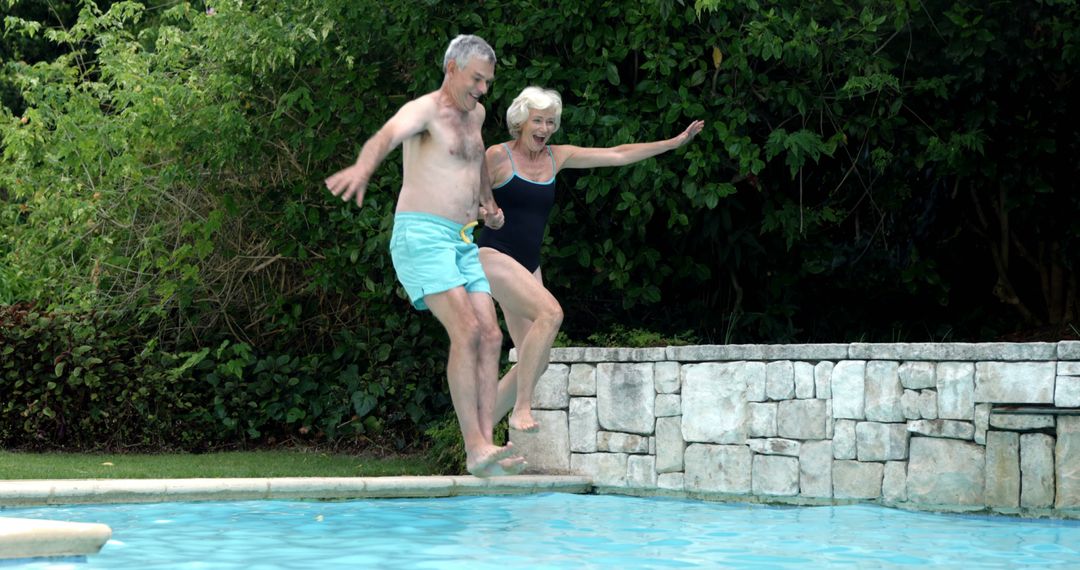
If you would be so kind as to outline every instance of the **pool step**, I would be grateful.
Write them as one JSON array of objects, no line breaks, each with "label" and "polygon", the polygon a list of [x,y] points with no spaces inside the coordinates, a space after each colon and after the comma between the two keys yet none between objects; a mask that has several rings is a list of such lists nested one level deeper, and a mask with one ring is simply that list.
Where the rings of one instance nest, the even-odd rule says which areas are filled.
[{"label": "pool step", "polygon": [[20,559],[83,556],[96,554],[111,537],[112,531],[108,525],[93,523],[80,523],[33,519],[11,518],[0,518],[0,559]]}]

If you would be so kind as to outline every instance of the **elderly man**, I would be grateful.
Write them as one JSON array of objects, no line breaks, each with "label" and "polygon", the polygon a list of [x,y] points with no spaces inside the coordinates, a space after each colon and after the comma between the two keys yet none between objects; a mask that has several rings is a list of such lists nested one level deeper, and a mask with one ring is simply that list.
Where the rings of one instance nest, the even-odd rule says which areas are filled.
[{"label": "elderly man", "polygon": [[408,102],[365,143],[355,164],[330,176],[325,182],[332,193],[345,201],[353,199],[361,206],[365,188],[376,168],[395,147],[403,145],[403,183],[397,203],[390,247],[396,274],[417,310],[431,309],[451,338],[447,372],[451,396],[465,444],[467,470],[478,477],[520,472],[525,460],[514,455],[510,444],[500,447],[493,443],[493,424],[501,336],[488,283],[479,260],[478,249],[471,240],[472,223],[480,214],[488,227],[501,227],[504,216],[494,201],[484,162],[485,149],[481,134],[486,109],[477,101],[486,93],[494,77],[495,53],[488,43],[476,36],[460,35],[451,42],[443,59],[444,79],[439,89]]}]

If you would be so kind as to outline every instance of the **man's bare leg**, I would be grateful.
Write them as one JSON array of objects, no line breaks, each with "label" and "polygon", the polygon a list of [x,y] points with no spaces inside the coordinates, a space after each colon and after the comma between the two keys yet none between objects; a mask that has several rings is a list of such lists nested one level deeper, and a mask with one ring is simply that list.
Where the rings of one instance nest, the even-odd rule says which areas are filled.
[{"label": "man's bare leg", "polygon": [[[466,448],[466,463],[469,473],[480,476],[487,476],[491,466],[513,455],[512,445],[494,446],[492,430],[498,346],[501,342],[501,334],[496,323],[493,327],[490,316],[494,314],[493,305],[487,318],[476,313],[476,306],[462,287],[457,287],[446,292],[425,296],[425,302],[443,325],[451,339],[447,371],[450,393]],[[482,351],[490,352],[493,344],[496,348],[495,363],[490,362],[490,356],[481,357]]]},{"label": "man's bare leg", "polygon": [[[492,298],[488,293],[470,293],[469,297],[481,322],[481,329],[493,334],[482,335],[478,364],[478,411],[481,427],[487,434],[493,434],[496,417],[494,413],[497,395],[498,369],[501,352],[502,336],[499,330]],[[489,464],[486,468],[479,469],[474,475],[483,477],[488,476],[517,475],[527,467],[524,457],[512,456]]]},{"label": "man's bare leg", "polygon": [[512,387],[516,385],[513,409],[509,422],[511,429],[529,432],[538,431],[539,425],[532,416],[531,402],[537,380],[548,367],[551,347],[561,325],[563,314],[558,302],[542,285],[539,269],[532,274],[506,254],[485,248],[481,250],[481,258],[494,294],[501,307],[513,341],[519,352],[519,361],[500,383],[496,418],[501,418],[509,408],[505,406]]}]

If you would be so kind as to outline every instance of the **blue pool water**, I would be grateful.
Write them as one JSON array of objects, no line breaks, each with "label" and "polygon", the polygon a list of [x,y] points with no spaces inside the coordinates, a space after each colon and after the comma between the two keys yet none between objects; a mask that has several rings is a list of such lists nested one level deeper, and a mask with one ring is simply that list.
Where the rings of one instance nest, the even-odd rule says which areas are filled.
[{"label": "blue pool water", "polygon": [[914,513],[868,505],[829,507],[774,507],[667,499],[561,494],[517,496],[362,500],[343,502],[260,501],[87,506],[1,509],[0,516],[106,523],[113,528],[113,537],[98,554],[81,560],[56,560],[17,564],[17,568],[204,569],[457,568],[466,569],[551,568],[915,568],[921,566],[955,568],[1080,567],[1080,522]]}]

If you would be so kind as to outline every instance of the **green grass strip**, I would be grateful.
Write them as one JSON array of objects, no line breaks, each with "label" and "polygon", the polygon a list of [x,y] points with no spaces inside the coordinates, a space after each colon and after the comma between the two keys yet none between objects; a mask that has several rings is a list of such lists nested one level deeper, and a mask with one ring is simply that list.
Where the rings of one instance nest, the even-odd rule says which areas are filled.
[{"label": "green grass strip", "polygon": [[437,474],[438,469],[423,456],[384,457],[337,454],[302,450],[298,451],[266,451],[220,452],[200,454],[89,454],[67,453],[17,453],[0,451],[0,480],[53,479],[127,479],[264,477],[364,477]]}]

